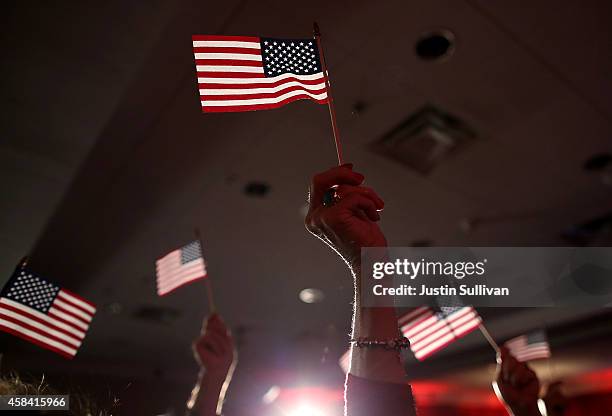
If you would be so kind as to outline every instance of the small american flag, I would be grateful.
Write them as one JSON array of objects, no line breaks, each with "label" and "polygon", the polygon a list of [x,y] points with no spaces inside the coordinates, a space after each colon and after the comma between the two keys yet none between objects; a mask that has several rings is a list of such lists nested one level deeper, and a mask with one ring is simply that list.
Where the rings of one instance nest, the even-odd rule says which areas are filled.
[{"label": "small american flag", "polygon": [[95,306],[90,302],[46,280],[23,268],[18,268],[0,293],[0,329],[69,358],[75,356],[85,336],[96,310]]},{"label": "small american flag", "polygon": [[421,361],[477,328],[481,322],[481,318],[472,306],[442,307],[436,312],[432,308],[423,306],[418,308],[399,319],[399,326],[404,336],[410,340],[410,346],[416,358]]},{"label": "small american flag", "polygon": [[523,362],[538,359],[549,358],[551,355],[550,347],[545,332],[541,330],[538,330],[525,335],[518,336],[506,342],[504,345],[509,350],[510,354],[516,358],[519,362]]},{"label": "small american flag", "polygon": [[237,36],[194,35],[192,38],[195,58],[200,97],[203,112],[232,112],[268,109],[276,108],[300,99],[310,99],[322,104],[327,103],[327,90],[316,41],[312,39],[283,39]]},{"label": "small american flag", "polygon": [[207,274],[201,248],[199,241],[194,241],[170,253],[156,261],[157,283],[157,293],[161,296],[165,295],[179,287],[198,279],[205,278]]}]

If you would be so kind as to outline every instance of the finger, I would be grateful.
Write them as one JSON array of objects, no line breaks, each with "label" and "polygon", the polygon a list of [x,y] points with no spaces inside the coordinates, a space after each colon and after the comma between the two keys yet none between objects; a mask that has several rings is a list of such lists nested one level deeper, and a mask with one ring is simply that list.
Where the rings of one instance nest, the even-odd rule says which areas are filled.
[{"label": "finger", "polygon": [[310,201],[311,207],[318,207],[322,202],[323,194],[329,189],[335,186],[344,185],[358,185],[362,183],[364,179],[364,176],[358,173],[352,171],[352,165],[342,165],[318,174],[313,177],[310,189]]},{"label": "finger", "polygon": [[377,211],[375,203],[369,198],[362,195],[358,193],[352,193],[347,196],[339,201],[337,205],[338,207],[347,209],[351,210],[354,214],[358,216],[364,212],[369,220],[375,222],[380,220],[380,216]]},{"label": "finger", "polygon": [[209,320],[208,324],[208,331],[223,335],[227,335],[228,331],[228,329],[225,323],[222,319],[218,314],[214,314]]},{"label": "finger", "polygon": [[345,197],[353,193],[358,193],[370,199],[375,203],[377,210],[382,210],[384,207],[384,201],[380,197],[372,188],[363,186],[354,186],[342,185],[337,188],[337,192],[341,198]]},{"label": "finger", "polygon": [[512,383],[513,379],[513,375],[516,369],[518,363],[514,357],[508,353],[503,357],[502,362],[502,377],[504,381]]},{"label": "finger", "polygon": [[225,343],[220,337],[211,335],[206,338],[203,344],[203,347],[217,355],[223,355],[225,351]]}]

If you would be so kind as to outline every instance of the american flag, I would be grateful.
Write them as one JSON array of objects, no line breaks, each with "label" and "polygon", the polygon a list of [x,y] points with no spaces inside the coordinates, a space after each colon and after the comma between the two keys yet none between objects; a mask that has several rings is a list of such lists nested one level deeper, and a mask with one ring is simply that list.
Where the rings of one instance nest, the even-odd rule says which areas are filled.
[{"label": "american flag", "polygon": [[316,41],[312,39],[283,39],[241,36],[228,36],[195,35],[192,36],[202,112],[232,112],[268,109],[276,108],[300,99],[310,99],[322,104],[327,103],[327,90]]},{"label": "american flag", "polygon": [[509,351],[511,355],[521,362],[529,361],[537,359],[549,358],[551,355],[550,347],[545,332],[541,330],[539,330],[527,334],[516,337],[506,342],[504,345]]},{"label": "american flag", "polygon": [[201,247],[199,241],[194,241],[170,253],[156,261],[157,283],[157,293],[161,296],[165,295],[179,287],[198,279],[205,278],[207,274]]},{"label": "american flag", "polygon": [[421,361],[477,328],[481,324],[481,319],[473,307],[467,306],[440,307],[437,312],[429,307],[423,306],[399,318],[399,325],[402,333],[410,342],[410,347],[417,359]]},{"label": "american flag", "polygon": [[96,310],[95,306],[90,302],[46,280],[23,268],[18,268],[0,293],[0,329],[69,358],[75,356],[85,336]]}]

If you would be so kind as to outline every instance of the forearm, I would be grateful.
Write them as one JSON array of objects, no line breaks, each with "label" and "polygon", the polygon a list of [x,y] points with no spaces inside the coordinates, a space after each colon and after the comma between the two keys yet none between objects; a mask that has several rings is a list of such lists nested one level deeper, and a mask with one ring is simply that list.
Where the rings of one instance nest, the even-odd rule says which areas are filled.
[{"label": "forearm", "polygon": [[[362,278],[368,278],[362,275],[362,270],[367,270],[368,264],[362,265],[360,261],[352,270],[354,276],[355,288],[354,309],[352,331],[352,339],[362,338],[376,340],[388,340],[395,339],[401,336],[398,326],[398,321],[395,308],[384,305],[378,306],[369,304],[365,306],[361,300]],[[372,380],[396,383],[405,383],[405,371],[398,351],[379,348],[353,348],[351,364],[351,374]]]},{"label": "forearm", "polygon": [[220,375],[210,374],[201,369],[198,380],[192,391],[190,400],[187,405],[188,411],[188,415],[193,416],[215,416],[221,414],[221,409],[226,389],[225,384],[225,375]]}]

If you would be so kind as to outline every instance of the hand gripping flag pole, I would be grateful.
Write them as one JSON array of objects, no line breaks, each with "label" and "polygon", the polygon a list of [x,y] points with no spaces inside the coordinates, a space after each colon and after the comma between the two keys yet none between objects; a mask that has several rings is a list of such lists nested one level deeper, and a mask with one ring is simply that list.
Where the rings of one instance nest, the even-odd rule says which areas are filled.
[{"label": "hand gripping flag pole", "polygon": [[[206,286],[206,291],[208,300],[209,308],[210,313],[212,314],[216,313],[216,306],[214,300],[212,286],[210,281],[210,277],[203,279]],[[201,250],[203,251],[203,245],[199,228],[196,227],[194,230],[196,238],[200,245]]]},{"label": "hand gripping flag pole", "polygon": [[336,119],[336,114],[332,94],[330,80],[321,39],[321,35],[318,24],[314,21],[313,26],[313,31],[317,44],[323,74],[325,79],[328,101],[328,105],[337,155],[339,165],[343,165],[343,157],[339,131]]}]

